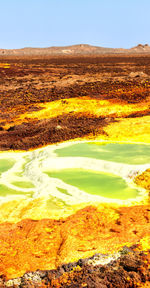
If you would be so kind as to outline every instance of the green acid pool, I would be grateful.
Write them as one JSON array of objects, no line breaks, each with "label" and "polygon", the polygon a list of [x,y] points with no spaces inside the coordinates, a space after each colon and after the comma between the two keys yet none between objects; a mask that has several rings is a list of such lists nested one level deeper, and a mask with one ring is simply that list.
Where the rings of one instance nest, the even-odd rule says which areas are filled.
[{"label": "green acid pool", "polygon": [[4,152],[0,153],[0,202],[4,198],[14,195],[17,199],[17,196],[31,198],[45,197],[50,202],[54,202],[54,206],[59,202],[67,204],[65,205],[75,204],[92,201],[101,201],[105,199],[112,201],[119,200],[124,201],[141,197],[142,190],[133,183],[131,175],[150,167],[150,145],[144,144],[125,144],[101,142],[100,141],[88,142],[82,141],[80,142],[70,142],[57,145],[52,145],[32,151],[24,152]]},{"label": "green acid pool", "polygon": [[8,170],[13,167],[14,163],[15,165],[15,160],[13,159],[0,159],[0,176],[1,174],[2,173]]},{"label": "green acid pool", "polygon": [[[64,182],[70,185],[74,186],[83,191],[90,194],[97,195],[108,198],[125,200],[131,198],[135,198],[138,194],[138,190],[132,188],[128,186],[125,180],[120,177],[118,177],[114,175],[102,173],[94,172],[88,170],[78,169],[64,169],[56,171],[48,172],[47,171],[48,176],[60,179]],[[66,190],[62,192],[66,194]]]},{"label": "green acid pool", "polygon": [[93,142],[84,142],[86,143],[82,143],[72,144],[67,147],[60,148],[55,150],[57,156],[62,157],[86,157],[99,159],[122,163],[131,164],[143,164],[150,163],[150,145],[142,144],[125,144],[113,143]]}]

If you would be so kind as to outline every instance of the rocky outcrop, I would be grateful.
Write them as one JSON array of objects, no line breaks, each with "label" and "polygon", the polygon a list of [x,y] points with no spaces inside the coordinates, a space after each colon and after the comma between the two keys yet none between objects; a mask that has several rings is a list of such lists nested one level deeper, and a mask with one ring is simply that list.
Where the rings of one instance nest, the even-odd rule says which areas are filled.
[{"label": "rocky outcrop", "polygon": [[140,186],[144,188],[150,192],[150,169],[147,169],[147,170],[142,173],[143,174],[138,175],[135,179],[135,183]]},{"label": "rocky outcrop", "polygon": [[0,278],[0,283],[2,288],[11,287],[19,288],[32,287],[32,288],[36,287],[45,288],[43,287],[56,288],[76,288],[74,287],[105,288],[109,287],[118,288],[130,288],[145,287],[149,287],[150,283],[150,272],[149,268],[150,262],[150,251],[146,251],[146,253],[141,252],[126,247],[120,252],[120,256],[117,260],[113,260],[108,264],[101,264],[93,265],[92,262],[95,257],[100,257],[100,254],[86,259],[81,259],[77,262],[71,263],[64,265],[60,266],[57,270],[49,270],[43,271],[39,270],[34,272],[30,272],[23,275],[22,277],[7,281],[4,276]]}]

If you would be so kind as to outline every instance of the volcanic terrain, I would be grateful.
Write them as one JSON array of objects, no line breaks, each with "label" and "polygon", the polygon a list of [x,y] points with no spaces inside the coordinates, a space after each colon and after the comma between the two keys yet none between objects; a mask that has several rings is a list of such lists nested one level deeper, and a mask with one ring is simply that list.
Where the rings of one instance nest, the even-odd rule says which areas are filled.
[{"label": "volcanic terrain", "polygon": [[[56,143],[72,140],[98,140],[123,143],[139,143],[150,144],[150,55],[138,52],[144,49],[148,52],[149,46],[138,47],[136,53],[95,55],[63,55],[58,56],[44,55],[30,55],[1,52],[0,61],[0,152],[9,151],[26,151]],[[0,236],[0,287],[103,287],[150,287],[150,209],[148,197],[146,201],[130,205],[106,204],[99,203],[69,207],[67,213],[58,218],[44,216],[54,212],[46,212],[41,199],[33,199],[27,202],[20,203],[15,200],[1,203]],[[150,187],[150,177],[149,168],[135,178],[136,184],[144,188],[148,196]],[[112,260],[102,264],[106,257]]]}]

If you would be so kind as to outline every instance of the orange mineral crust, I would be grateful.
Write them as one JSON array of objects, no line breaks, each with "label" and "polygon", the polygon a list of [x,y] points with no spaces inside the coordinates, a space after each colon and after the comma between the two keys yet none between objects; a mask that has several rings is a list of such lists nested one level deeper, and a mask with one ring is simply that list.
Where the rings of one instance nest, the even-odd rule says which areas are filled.
[{"label": "orange mineral crust", "polygon": [[62,264],[76,261],[81,258],[89,257],[97,253],[111,253],[116,252],[121,249],[124,245],[130,246],[136,243],[145,237],[149,235],[150,227],[150,211],[149,206],[144,206],[124,207],[116,209],[112,208],[107,208],[100,210],[94,207],[90,206],[81,210],[65,219],[57,220],[44,219],[38,221],[27,219],[16,224],[6,223],[0,224],[0,275],[7,275],[7,279],[14,278],[21,276],[26,272],[30,271],[43,270],[47,270],[56,268]]},{"label": "orange mineral crust", "polygon": [[137,176],[135,180],[135,183],[140,186],[144,188],[149,191],[150,191],[150,169],[147,169],[147,170],[142,173],[142,174]]}]

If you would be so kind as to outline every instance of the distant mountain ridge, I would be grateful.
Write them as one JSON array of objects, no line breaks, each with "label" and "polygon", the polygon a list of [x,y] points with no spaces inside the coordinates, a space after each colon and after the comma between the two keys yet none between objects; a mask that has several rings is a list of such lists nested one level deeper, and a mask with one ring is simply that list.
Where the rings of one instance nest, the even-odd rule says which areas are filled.
[{"label": "distant mountain ridge", "polygon": [[35,55],[50,55],[54,56],[61,55],[72,55],[70,56],[77,55],[91,55],[112,54],[139,54],[143,54],[150,53],[150,47],[148,44],[142,45],[144,44],[140,44],[136,46],[129,49],[119,48],[108,48],[96,46],[94,46],[86,44],[81,44],[77,45],[58,47],[36,48],[29,47],[18,49],[0,49],[0,55],[13,55],[19,56],[28,55],[26,56]]}]

